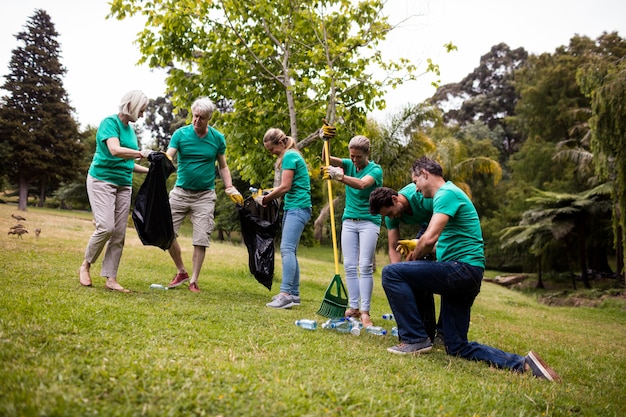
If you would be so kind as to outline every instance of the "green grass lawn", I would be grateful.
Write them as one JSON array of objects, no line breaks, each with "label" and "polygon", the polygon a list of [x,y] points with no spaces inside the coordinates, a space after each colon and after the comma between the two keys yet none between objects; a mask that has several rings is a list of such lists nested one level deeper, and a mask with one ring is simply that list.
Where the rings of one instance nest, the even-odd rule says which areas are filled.
[{"label": "green grass lawn", "polygon": [[[93,227],[89,213],[30,208],[24,215],[29,233],[21,239],[5,233],[15,222],[10,215],[17,212],[14,205],[0,204],[0,226],[4,229],[0,244],[0,268],[3,273],[0,299],[0,416],[475,416],[626,416],[626,312],[623,304],[610,304],[600,308],[549,307],[538,303],[534,297],[485,282],[473,310],[470,339],[522,354],[535,349],[564,379],[560,385],[446,355],[440,348],[419,357],[395,356],[385,350],[397,342],[393,337],[362,334],[358,337],[323,330],[307,331],[294,326],[295,319],[308,318],[326,320],[316,314],[334,270],[332,248],[300,248],[302,306],[288,310],[273,310],[264,306],[280,287],[280,257],[277,253],[274,287],[271,292],[256,282],[248,270],[246,246],[215,242],[208,251],[200,281],[201,294],[193,294],[185,288],[165,291],[148,290],[151,283],[167,284],[176,270],[167,253],[157,248],[142,246],[134,229],[129,228],[119,275],[120,283],[134,292],[127,294],[107,292],[99,275],[100,261],[92,267],[93,288],[82,288],[76,274]],[[395,323],[381,320],[381,315],[390,311],[380,283],[380,272],[387,256],[378,255],[372,313],[375,323],[390,329]],[[184,259],[190,268],[191,244],[188,235],[180,237]],[[32,231],[42,228],[39,239]]]}]

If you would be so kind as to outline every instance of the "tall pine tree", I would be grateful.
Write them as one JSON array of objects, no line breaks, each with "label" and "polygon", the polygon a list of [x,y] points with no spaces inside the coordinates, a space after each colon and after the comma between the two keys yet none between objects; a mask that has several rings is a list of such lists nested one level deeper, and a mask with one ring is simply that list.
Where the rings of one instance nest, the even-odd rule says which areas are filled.
[{"label": "tall pine tree", "polygon": [[6,81],[2,88],[10,93],[3,97],[0,113],[0,133],[1,149],[7,150],[10,156],[4,165],[4,169],[10,181],[19,187],[19,210],[26,210],[29,187],[36,187],[39,194],[39,204],[43,205],[46,194],[54,190],[61,182],[73,180],[78,172],[84,150],[73,114],[74,110],[70,105],[62,80],[66,70],[60,63],[60,45],[56,39],[58,35],[49,15],[44,10],[38,9],[28,20],[24,30],[15,35],[19,46],[13,50]]}]

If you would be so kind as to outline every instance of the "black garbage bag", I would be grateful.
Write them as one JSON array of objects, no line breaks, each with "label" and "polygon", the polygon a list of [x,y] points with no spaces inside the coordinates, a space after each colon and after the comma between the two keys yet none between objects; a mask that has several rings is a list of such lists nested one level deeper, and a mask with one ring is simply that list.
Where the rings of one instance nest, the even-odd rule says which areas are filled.
[{"label": "black garbage bag", "polygon": [[136,196],[135,206],[132,212],[132,218],[141,242],[145,245],[156,246],[164,250],[169,249],[175,238],[166,183],[167,178],[176,170],[173,164],[164,152],[154,152],[149,155],[150,169]]},{"label": "black garbage bag", "polygon": [[255,203],[253,197],[247,197],[244,201],[244,205],[237,205],[241,225],[241,229],[244,242],[248,250],[249,258],[249,269],[259,283],[271,290],[274,272],[274,238],[280,226],[280,210],[279,203],[275,200],[271,201],[266,208]]}]

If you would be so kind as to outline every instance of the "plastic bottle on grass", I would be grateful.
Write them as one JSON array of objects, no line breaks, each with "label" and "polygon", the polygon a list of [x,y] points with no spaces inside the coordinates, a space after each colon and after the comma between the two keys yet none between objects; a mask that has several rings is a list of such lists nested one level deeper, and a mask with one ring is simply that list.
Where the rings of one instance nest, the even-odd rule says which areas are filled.
[{"label": "plastic bottle on grass", "polygon": [[392,313],[382,314],[382,319],[387,320],[394,320],[394,317]]},{"label": "plastic bottle on grass", "polygon": [[333,319],[335,320],[330,320],[324,323],[323,327],[328,329],[337,331],[343,333],[349,333],[353,335],[359,335],[360,331],[359,327],[354,325],[351,321],[344,319]]},{"label": "plastic bottle on grass", "polygon": [[386,335],[387,331],[383,328],[379,326],[370,326],[366,327],[366,332],[373,335],[379,335],[381,336]]},{"label": "plastic bottle on grass", "polygon": [[353,317],[349,317],[348,320],[349,321],[352,323],[353,327],[356,327],[362,330],[363,326],[362,322],[357,319]]},{"label": "plastic bottle on grass", "polygon": [[317,328],[317,324],[316,320],[304,319],[300,319],[302,320],[296,320],[295,323],[298,327],[309,330],[316,330]]},{"label": "plastic bottle on grass", "polygon": [[398,335],[398,329],[397,327],[393,327],[391,330],[391,335],[397,337]]},{"label": "plastic bottle on grass", "polygon": [[158,284],[154,283],[156,284],[151,284],[150,287],[151,290],[166,290],[169,288],[160,284]]},{"label": "plastic bottle on grass", "polygon": [[330,318],[321,325],[322,328],[328,330],[335,330],[337,325],[343,322],[346,322],[346,319],[342,318]]}]

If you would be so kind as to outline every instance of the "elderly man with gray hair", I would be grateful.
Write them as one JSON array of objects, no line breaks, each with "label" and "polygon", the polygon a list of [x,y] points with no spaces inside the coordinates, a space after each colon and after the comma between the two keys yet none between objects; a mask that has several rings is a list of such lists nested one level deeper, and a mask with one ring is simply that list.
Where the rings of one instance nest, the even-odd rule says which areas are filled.
[{"label": "elderly man with gray hair", "polygon": [[194,101],[191,107],[192,123],[175,130],[166,153],[172,158],[177,157],[177,180],[174,188],[170,193],[170,204],[174,229],[176,236],[185,217],[189,214],[193,232],[192,241],[194,248],[192,258],[192,274],[190,278],[183,261],[180,246],[176,238],[168,251],[178,271],[167,287],[176,288],[189,280],[189,290],[196,293],[200,291],[197,283],[205,256],[206,249],[210,244],[210,235],[214,226],[214,213],[216,200],[215,183],[215,165],[217,161],[221,178],[224,182],[226,194],[236,203],[243,204],[243,197],[232,184],[231,174],[225,156],[226,144],[224,135],[208,124],[216,107],[208,97],[200,97]]}]

